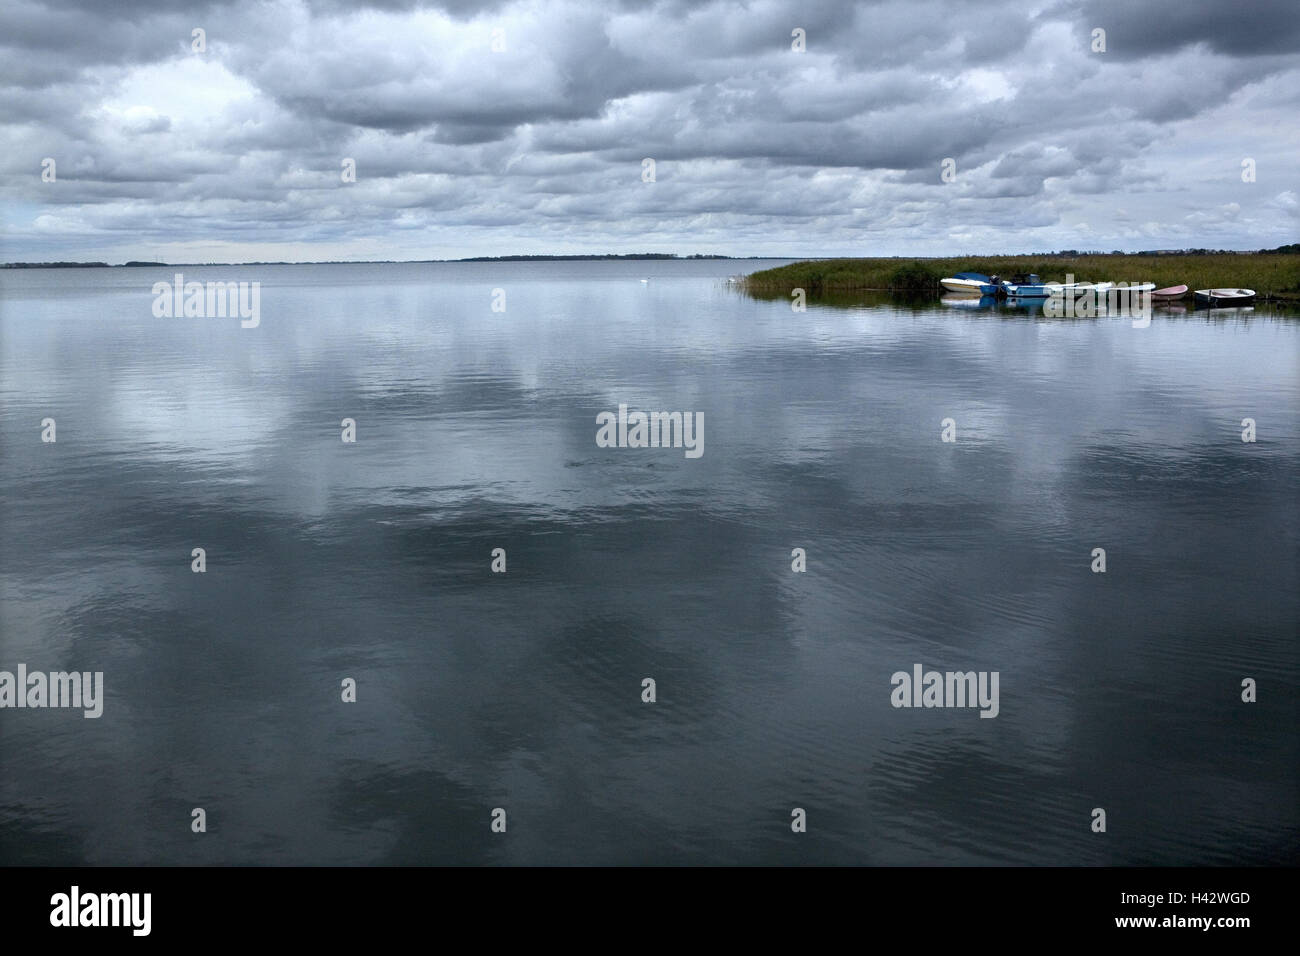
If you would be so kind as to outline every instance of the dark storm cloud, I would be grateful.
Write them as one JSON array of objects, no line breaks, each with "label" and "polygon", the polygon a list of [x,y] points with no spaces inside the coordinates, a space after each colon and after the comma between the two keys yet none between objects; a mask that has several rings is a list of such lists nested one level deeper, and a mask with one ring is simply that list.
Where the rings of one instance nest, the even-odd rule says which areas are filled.
[{"label": "dark storm cloud", "polygon": [[[1018,0],[930,0],[581,3],[574,0],[502,0],[494,3],[298,0],[171,1],[20,0],[0,9],[0,126],[4,131],[5,258],[57,258],[68,249],[134,250],[120,258],[164,257],[168,243],[210,243],[265,258],[276,243],[309,244],[323,258],[552,251],[558,246],[596,249],[645,248],[646,235],[675,251],[945,252],[952,248],[1270,245],[1293,240],[1297,203],[1295,104],[1300,101],[1300,17],[1292,0],[1236,6],[1199,0],[1071,0],[1028,7]],[[1246,185],[1238,174],[1246,156],[1258,165],[1258,181]],[[44,158],[58,160],[57,182],[41,181]],[[1105,53],[1089,48],[1097,27],[1108,31]],[[206,30],[207,50],[191,51],[193,29]],[[344,160],[356,164],[357,182],[341,182]],[[796,28],[806,34],[806,53],[790,49]],[[645,158],[655,160],[655,182],[641,181]]]},{"label": "dark storm cloud", "polygon": [[[1216,52],[1246,57],[1274,54],[1293,54],[1300,46],[1300,5],[1294,0],[1143,0],[1084,0],[1077,8],[1077,20],[1090,29],[1100,27],[1107,31],[1108,51],[1118,58],[1145,57],[1198,44]],[[1053,9],[1070,16],[1073,4],[1063,3]]]}]

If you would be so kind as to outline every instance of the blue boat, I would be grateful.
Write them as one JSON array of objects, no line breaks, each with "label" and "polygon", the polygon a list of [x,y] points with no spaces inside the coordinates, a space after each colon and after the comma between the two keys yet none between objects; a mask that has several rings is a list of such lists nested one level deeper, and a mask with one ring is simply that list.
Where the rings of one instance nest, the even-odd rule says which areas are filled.
[{"label": "blue boat", "polygon": [[1001,284],[1006,295],[1011,298],[1046,298],[1049,294],[1047,287],[1042,283],[1040,277],[1036,274],[1030,274],[1023,283],[1015,283],[1004,280]]},{"label": "blue boat", "polygon": [[1031,274],[1022,282],[1015,283],[1007,281],[1001,283],[1003,292],[1010,298],[1046,298],[1050,296],[1072,295],[1092,290],[1102,294],[1114,284],[1108,282],[1098,283],[1085,282],[1059,283],[1042,283],[1039,275]]}]

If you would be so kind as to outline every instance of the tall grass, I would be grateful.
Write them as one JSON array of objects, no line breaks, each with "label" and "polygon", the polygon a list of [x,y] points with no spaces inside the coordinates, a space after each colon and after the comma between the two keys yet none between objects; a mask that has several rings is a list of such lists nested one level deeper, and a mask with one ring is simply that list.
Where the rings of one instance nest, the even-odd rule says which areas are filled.
[{"label": "tall grass", "polygon": [[1007,277],[1022,273],[1037,273],[1045,282],[1064,281],[1068,272],[1077,281],[1155,282],[1157,288],[1186,284],[1193,290],[1201,288],[1242,287],[1254,289],[1261,298],[1300,300],[1300,254],[1253,253],[1248,255],[1215,253],[1171,256],[1099,255],[1068,257],[1001,256],[904,260],[893,258],[836,259],[801,262],[753,273],[744,279],[744,289],[757,298],[786,297],[796,288],[803,288],[809,295],[870,290],[941,293],[939,279],[964,271]]}]

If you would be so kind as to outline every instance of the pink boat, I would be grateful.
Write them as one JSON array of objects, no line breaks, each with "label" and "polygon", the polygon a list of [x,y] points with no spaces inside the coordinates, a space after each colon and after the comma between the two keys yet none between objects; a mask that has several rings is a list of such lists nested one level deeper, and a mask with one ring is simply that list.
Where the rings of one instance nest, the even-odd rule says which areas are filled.
[{"label": "pink boat", "polygon": [[1152,297],[1158,299],[1179,299],[1186,295],[1189,287],[1186,285],[1177,285],[1179,286],[1168,287],[1156,290],[1151,293]]}]

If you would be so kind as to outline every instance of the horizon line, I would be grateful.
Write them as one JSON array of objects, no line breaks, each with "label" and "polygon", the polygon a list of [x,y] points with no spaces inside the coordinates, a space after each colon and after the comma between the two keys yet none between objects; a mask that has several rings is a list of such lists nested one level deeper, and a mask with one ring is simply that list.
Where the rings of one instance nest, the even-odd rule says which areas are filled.
[{"label": "horizon line", "polygon": [[1027,258],[1031,257],[1076,258],[1086,256],[1146,256],[1214,254],[1268,254],[1300,251],[1300,244],[1288,244],[1272,249],[1225,249],[1191,248],[1132,251],[1066,250],[1010,253],[962,253],[939,255],[849,256],[819,256],[809,257],[770,255],[739,256],[719,254],[635,253],[514,254],[437,259],[255,260],[235,262],[162,262],[139,260],[111,263],[100,260],[64,260],[0,262],[0,268],[148,268],[229,267],[279,265],[435,264],[442,263],[525,261],[633,260],[662,261],[723,260],[769,260],[816,261],[888,259],[925,260],[968,258]]}]

